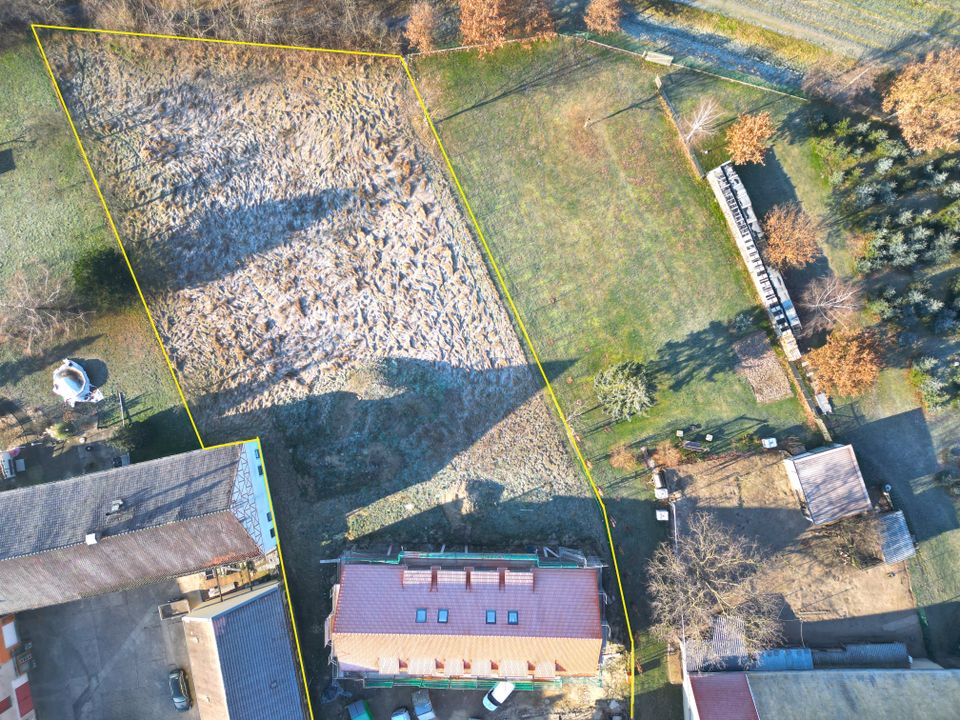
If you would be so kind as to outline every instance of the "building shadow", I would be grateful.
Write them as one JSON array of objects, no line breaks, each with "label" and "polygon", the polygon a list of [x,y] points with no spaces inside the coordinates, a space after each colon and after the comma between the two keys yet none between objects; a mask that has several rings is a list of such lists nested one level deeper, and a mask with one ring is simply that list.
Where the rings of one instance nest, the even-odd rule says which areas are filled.
[{"label": "building shadow", "polygon": [[864,419],[855,402],[837,409],[828,419],[838,439],[853,444],[865,481],[870,485],[879,486],[890,484],[894,504],[904,511],[910,528],[920,542],[957,529],[960,525],[952,498],[933,478],[941,467],[923,410],[918,408],[870,422]]}]

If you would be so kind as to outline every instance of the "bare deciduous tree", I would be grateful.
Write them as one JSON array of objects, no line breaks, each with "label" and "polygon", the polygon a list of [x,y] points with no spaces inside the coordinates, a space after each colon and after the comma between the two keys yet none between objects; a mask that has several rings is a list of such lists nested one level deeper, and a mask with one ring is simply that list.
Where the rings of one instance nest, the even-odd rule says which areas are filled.
[{"label": "bare deciduous tree", "polygon": [[708,666],[722,666],[722,661],[711,641],[719,624],[736,629],[747,655],[744,661],[759,651],[778,645],[782,639],[782,630],[778,618],[782,603],[781,598],[764,592],[757,580],[763,561],[754,544],[734,534],[707,514],[698,513],[691,516],[675,547],[668,543],[661,544],[648,566],[648,583],[655,633],[666,641],[684,641],[698,648],[702,663]]},{"label": "bare deciduous tree", "polygon": [[809,332],[831,330],[834,326],[849,327],[862,306],[862,295],[858,284],[835,275],[814,279],[801,294],[798,304],[808,315],[803,326]]},{"label": "bare deciduous tree", "polygon": [[5,291],[0,298],[0,341],[21,343],[26,354],[32,354],[38,345],[58,335],[66,334],[84,319],[84,313],[73,301],[72,294],[64,279],[54,276],[46,266],[34,265],[16,271],[6,283]]},{"label": "bare deciduous tree", "polygon": [[696,146],[716,131],[721,110],[713,98],[704,98],[693,111],[681,120],[681,126],[684,141],[687,145]]},{"label": "bare deciduous tree", "polygon": [[622,7],[621,0],[591,0],[584,17],[587,28],[595,33],[607,33],[619,30],[622,13]]},{"label": "bare deciduous tree", "polygon": [[437,21],[433,5],[427,1],[415,2],[411,7],[409,18],[405,32],[405,36],[410,46],[421,51],[430,51],[436,48],[435,38]]}]

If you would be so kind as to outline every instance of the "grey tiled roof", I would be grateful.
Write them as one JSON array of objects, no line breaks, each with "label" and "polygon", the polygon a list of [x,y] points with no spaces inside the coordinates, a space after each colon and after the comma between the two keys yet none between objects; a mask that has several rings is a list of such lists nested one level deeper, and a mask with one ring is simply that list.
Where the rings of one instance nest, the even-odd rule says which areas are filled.
[{"label": "grey tiled roof", "polygon": [[302,688],[282,590],[278,584],[270,584],[243,595],[230,597],[221,604],[212,604],[194,611],[185,618],[184,631],[191,635],[196,622],[207,623],[212,632],[198,634],[197,642],[188,643],[193,676],[198,696],[210,696],[206,706],[211,708],[210,718],[229,720],[306,720]]},{"label": "grey tiled roof", "polygon": [[[87,533],[97,532],[110,536],[164,525],[229,509],[242,446],[237,445],[209,450],[200,450],[60,481],[0,492],[0,561],[84,543]],[[123,500],[123,510],[109,516],[113,500]]]}]

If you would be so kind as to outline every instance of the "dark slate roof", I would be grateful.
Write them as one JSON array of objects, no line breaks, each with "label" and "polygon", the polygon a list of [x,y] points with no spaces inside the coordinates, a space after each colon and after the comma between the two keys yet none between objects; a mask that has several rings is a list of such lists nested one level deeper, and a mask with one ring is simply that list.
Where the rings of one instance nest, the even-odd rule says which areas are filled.
[{"label": "dark slate roof", "polygon": [[[97,532],[111,536],[229,510],[242,444],[208,450],[200,450],[60,481],[0,492],[0,560],[83,544],[88,533]],[[115,515],[108,515],[113,500],[123,499],[123,509]]]},{"label": "dark slate roof", "polygon": [[867,511],[872,508],[852,445],[830,447],[795,456],[785,461],[793,465],[804,495],[810,517],[815,524],[822,524]]},{"label": "dark slate roof", "polygon": [[0,615],[67,602],[96,595],[125,589],[199,571],[219,565],[259,557],[260,549],[237,518],[231,512],[218,512],[140,531],[105,537],[96,546],[76,545],[0,561]]},{"label": "dark slate roof", "polygon": [[[228,720],[306,720],[302,688],[283,593],[279,584],[274,583],[247,593],[197,609],[185,618],[185,629],[188,633],[195,622],[207,622],[212,626],[216,647],[216,653],[203,652],[202,642],[188,643],[197,695],[221,695],[211,698],[211,707],[226,707]],[[212,688],[201,684],[200,678],[211,676],[206,673],[207,668],[194,667],[194,662],[207,663],[218,661],[222,683],[212,683]],[[193,651],[195,643],[201,652]]]},{"label": "dark slate roof", "polygon": [[910,558],[915,554],[915,547],[902,510],[880,514],[879,519],[879,527],[883,558],[886,563],[891,564]]}]

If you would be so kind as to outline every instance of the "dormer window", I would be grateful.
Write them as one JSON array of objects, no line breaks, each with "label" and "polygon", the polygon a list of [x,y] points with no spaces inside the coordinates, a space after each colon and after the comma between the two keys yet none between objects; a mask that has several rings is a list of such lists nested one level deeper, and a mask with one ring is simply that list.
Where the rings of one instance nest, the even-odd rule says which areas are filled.
[{"label": "dormer window", "polygon": [[508,625],[519,625],[519,614],[517,610],[509,610],[507,618],[508,620]]},{"label": "dormer window", "polygon": [[486,610],[486,624],[496,624],[496,610]]},{"label": "dormer window", "polygon": [[426,623],[427,619],[427,608],[418,608],[416,611],[416,623]]}]

